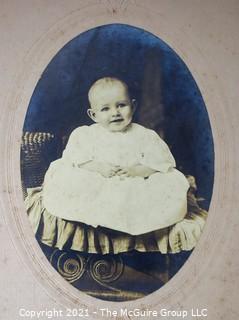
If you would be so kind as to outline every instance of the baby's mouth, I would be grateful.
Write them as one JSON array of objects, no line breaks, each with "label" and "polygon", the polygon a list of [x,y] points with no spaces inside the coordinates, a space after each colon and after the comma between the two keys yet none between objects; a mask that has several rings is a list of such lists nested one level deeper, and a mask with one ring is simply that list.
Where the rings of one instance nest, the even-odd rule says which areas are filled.
[{"label": "baby's mouth", "polygon": [[122,122],[124,119],[120,118],[119,119],[115,119],[109,122],[112,123]]}]

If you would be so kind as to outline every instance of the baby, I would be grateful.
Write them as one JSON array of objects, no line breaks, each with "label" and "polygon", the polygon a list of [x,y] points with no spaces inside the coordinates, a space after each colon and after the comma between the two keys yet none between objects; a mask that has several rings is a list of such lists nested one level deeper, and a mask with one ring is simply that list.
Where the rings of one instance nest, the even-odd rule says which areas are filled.
[{"label": "baby", "polygon": [[94,226],[102,226],[134,235],[142,234],[170,226],[184,219],[187,211],[187,193],[189,185],[184,175],[175,168],[175,161],[167,145],[154,131],[132,122],[133,114],[135,110],[135,101],[131,99],[126,84],[115,78],[102,78],[94,83],[90,89],[88,96],[90,104],[88,114],[95,123],[89,126],[83,126],[74,130],[70,137],[62,158],[52,163],[47,171],[43,186],[43,205],[51,214],[66,220],[77,221]]}]

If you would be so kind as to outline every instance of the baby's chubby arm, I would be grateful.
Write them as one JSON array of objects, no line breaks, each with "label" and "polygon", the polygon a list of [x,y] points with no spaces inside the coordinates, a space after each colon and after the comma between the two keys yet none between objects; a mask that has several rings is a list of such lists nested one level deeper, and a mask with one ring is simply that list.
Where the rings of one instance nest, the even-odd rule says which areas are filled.
[{"label": "baby's chubby arm", "polygon": [[[89,171],[96,172],[107,178],[113,177],[116,173],[118,171],[119,167],[113,164],[104,162],[98,161],[94,158],[94,152],[92,147],[95,143],[95,139],[93,143],[92,143],[91,139],[96,137],[92,136],[92,130],[90,126],[83,126],[75,129],[70,136],[69,140],[65,149],[63,153],[63,159],[65,163],[77,169],[81,168]],[[87,140],[90,143],[86,143]]]},{"label": "baby's chubby arm", "polygon": [[109,163],[92,160],[85,163],[77,165],[77,167],[82,168],[89,171],[96,172],[102,175],[103,177],[110,178],[116,175],[120,168],[120,167]]}]

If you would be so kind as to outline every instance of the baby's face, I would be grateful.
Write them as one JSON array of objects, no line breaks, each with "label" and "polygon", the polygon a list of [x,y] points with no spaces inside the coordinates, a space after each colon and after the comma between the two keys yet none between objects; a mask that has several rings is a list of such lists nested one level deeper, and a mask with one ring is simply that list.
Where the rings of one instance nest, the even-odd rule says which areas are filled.
[{"label": "baby's face", "polygon": [[89,100],[90,98],[91,109],[88,110],[88,113],[93,120],[101,125],[108,130],[113,132],[117,132],[124,131],[131,122],[133,114],[133,108],[127,90],[121,82],[113,82],[106,85],[99,85],[93,89],[90,95]]}]

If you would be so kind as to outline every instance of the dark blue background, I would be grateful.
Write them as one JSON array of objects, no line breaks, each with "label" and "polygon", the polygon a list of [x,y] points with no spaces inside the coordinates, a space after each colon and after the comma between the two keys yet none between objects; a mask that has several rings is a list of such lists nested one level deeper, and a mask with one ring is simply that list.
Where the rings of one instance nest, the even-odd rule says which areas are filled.
[{"label": "dark blue background", "polygon": [[60,137],[68,136],[73,129],[78,126],[92,123],[85,112],[88,107],[87,93],[92,82],[101,77],[108,76],[119,77],[129,85],[131,96],[137,99],[138,107],[135,117],[135,121],[155,130],[163,137],[170,147],[177,163],[177,167],[186,174],[195,176],[198,187],[198,195],[206,199],[200,205],[207,209],[210,202],[212,192],[214,172],[214,153],[212,133],[205,105],[199,90],[192,76],[184,63],[174,51],[160,39],[145,31],[128,25],[114,24],[98,27],[81,34],[66,44],[51,61],[43,73],[33,93],[28,109],[24,125],[24,131],[30,131],[51,132]]}]

